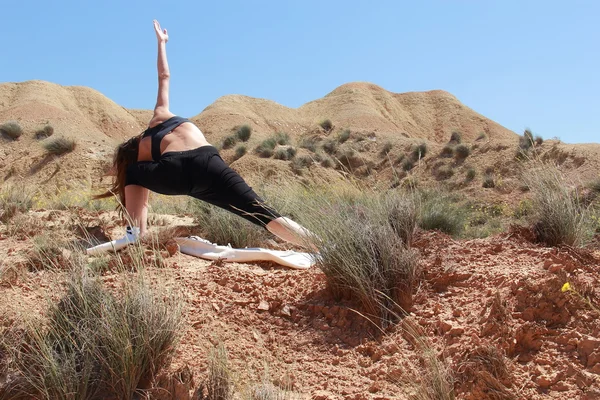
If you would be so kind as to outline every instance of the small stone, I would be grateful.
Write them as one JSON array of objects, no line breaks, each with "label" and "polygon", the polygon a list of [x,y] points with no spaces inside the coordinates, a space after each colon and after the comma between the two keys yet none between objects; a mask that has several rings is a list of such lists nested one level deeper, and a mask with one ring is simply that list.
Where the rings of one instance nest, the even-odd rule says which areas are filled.
[{"label": "small stone", "polygon": [[536,379],[536,383],[541,387],[543,388],[547,388],[551,386],[552,384],[553,383],[551,378],[546,375],[541,375]]},{"label": "small stone", "polygon": [[281,314],[282,314],[286,316],[291,317],[291,309],[289,305],[284,305],[282,309],[281,310]]},{"label": "small stone", "polygon": [[456,337],[462,335],[464,332],[464,328],[462,327],[453,327],[449,332],[450,335],[454,337]]},{"label": "small stone", "polygon": [[452,329],[452,325],[449,322],[445,321],[439,321],[439,327],[444,334]]},{"label": "small stone", "polygon": [[257,308],[259,310],[264,311],[268,311],[270,308],[269,304],[267,301],[263,300],[261,300]]}]

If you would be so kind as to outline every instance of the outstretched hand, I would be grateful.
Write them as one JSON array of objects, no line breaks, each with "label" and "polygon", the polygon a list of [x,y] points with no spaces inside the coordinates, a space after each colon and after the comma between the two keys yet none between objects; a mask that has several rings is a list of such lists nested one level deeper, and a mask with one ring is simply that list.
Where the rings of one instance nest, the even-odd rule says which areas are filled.
[{"label": "outstretched hand", "polygon": [[153,21],[153,22],[156,35],[159,42],[168,42],[168,36],[167,29],[161,30],[160,23],[156,20]]}]

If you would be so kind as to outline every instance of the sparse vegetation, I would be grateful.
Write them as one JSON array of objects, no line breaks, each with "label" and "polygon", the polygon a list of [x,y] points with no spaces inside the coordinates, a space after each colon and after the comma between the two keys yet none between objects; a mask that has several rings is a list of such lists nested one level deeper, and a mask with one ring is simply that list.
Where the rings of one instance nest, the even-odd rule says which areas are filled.
[{"label": "sparse vegetation", "polygon": [[412,159],[414,162],[418,161],[426,156],[428,149],[426,143],[420,143],[420,144],[413,146],[411,153]]},{"label": "sparse vegetation", "polygon": [[453,131],[451,135],[449,143],[456,144],[460,144],[462,141],[462,134],[458,131]]},{"label": "sparse vegetation", "polygon": [[469,156],[470,154],[470,149],[467,145],[461,144],[459,144],[455,149],[455,158],[458,160],[463,160]]},{"label": "sparse vegetation", "polygon": [[293,158],[296,155],[297,149],[291,146],[279,146],[279,147],[275,149],[273,158],[281,160],[289,160]]},{"label": "sparse vegetation", "polygon": [[275,138],[277,144],[282,145],[287,145],[291,144],[291,140],[288,134],[283,132],[277,132],[274,137],[274,140]]},{"label": "sparse vegetation", "polygon": [[454,172],[451,166],[442,166],[440,167],[435,169],[434,173],[437,180],[446,180],[450,178],[454,175]]},{"label": "sparse vegetation", "polygon": [[9,382],[8,393],[36,398],[53,399],[119,398],[128,400],[133,397],[139,386],[148,382],[169,362],[181,328],[181,308],[177,299],[164,291],[160,293],[152,289],[142,280],[135,280],[123,286],[122,295],[117,298],[103,287],[99,279],[90,277],[81,269],[74,272],[67,284],[66,293],[58,303],[50,306],[47,323],[34,318],[21,333],[5,336],[3,347],[9,351],[10,367],[15,373],[14,379]]},{"label": "sparse vegetation", "polygon": [[476,176],[476,170],[472,167],[468,169],[465,176],[465,180],[468,182],[471,182]]},{"label": "sparse vegetation", "polygon": [[75,149],[76,145],[75,140],[63,137],[59,137],[54,139],[49,139],[43,142],[43,146],[49,154],[56,155],[60,155],[71,152]]},{"label": "sparse vegetation", "polygon": [[413,169],[414,165],[414,163],[410,160],[407,158],[402,161],[402,167],[403,171],[409,171]]},{"label": "sparse vegetation", "polygon": [[495,179],[493,174],[489,173],[486,173],[484,176],[482,186],[484,188],[494,188],[496,185]]},{"label": "sparse vegetation", "polygon": [[23,130],[19,123],[15,121],[8,121],[0,126],[0,134],[1,134],[5,135],[14,140],[18,139],[23,133]]},{"label": "sparse vegetation", "polygon": [[242,145],[238,145],[235,150],[235,160],[239,159],[247,153],[247,148],[246,146],[241,144]]},{"label": "sparse vegetation", "polygon": [[440,157],[446,158],[450,158],[454,156],[455,147],[452,145],[448,144],[443,147],[441,152],[440,153]]},{"label": "sparse vegetation", "polygon": [[333,128],[333,124],[331,120],[329,119],[324,119],[326,120],[322,120],[319,124],[320,127],[327,132],[330,132]]},{"label": "sparse vegetation", "polygon": [[228,135],[230,136],[226,136],[222,141],[221,146],[222,149],[227,149],[231,148],[235,146],[237,142],[237,137],[233,135]]},{"label": "sparse vegetation", "polygon": [[485,140],[489,137],[488,136],[485,132],[481,132],[476,139],[476,141],[480,141]]},{"label": "sparse vegetation", "polygon": [[462,208],[458,205],[455,199],[437,190],[432,190],[428,191],[421,191],[419,195],[419,203],[418,223],[421,228],[427,230],[438,230],[452,236],[457,237],[462,233],[465,225],[466,218],[466,214]]},{"label": "sparse vegetation", "polygon": [[380,155],[385,156],[389,154],[393,147],[392,143],[388,141],[383,145],[383,146],[381,150]]},{"label": "sparse vegetation", "polygon": [[338,141],[341,145],[342,144],[348,140],[350,138],[351,132],[349,129],[344,129],[338,136]]},{"label": "sparse vegetation", "polygon": [[330,155],[335,154],[338,149],[338,142],[330,139],[323,142],[322,147],[325,152]]},{"label": "sparse vegetation", "polygon": [[411,293],[417,277],[417,254],[407,246],[411,243],[416,220],[416,209],[414,203],[410,197],[397,193],[389,196],[368,195],[350,199],[335,195],[320,195],[302,199],[305,208],[309,207],[310,211],[304,217],[304,223],[318,238],[315,243],[320,253],[317,261],[327,278],[328,285],[337,296],[350,296],[360,301],[363,311],[371,318],[384,325],[394,318],[389,311],[397,311],[396,303],[403,307],[410,305]]},{"label": "sparse vegetation", "polygon": [[39,139],[44,139],[53,135],[54,133],[54,129],[51,125],[47,124],[42,128],[37,130],[35,134],[36,139],[41,140]]},{"label": "sparse vegetation", "polygon": [[305,137],[301,139],[299,146],[300,148],[304,148],[314,153],[317,149],[318,144],[320,140],[319,138],[315,136],[310,136],[312,137]]},{"label": "sparse vegetation", "polygon": [[0,221],[5,223],[16,214],[25,212],[32,208],[34,201],[35,192],[33,188],[28,186],[18,185],[4,184],[0,190]]},{"label": "sparse vegetation", "polygon": [[534,216],[532,221],[538,240],[550,246],[564,245],[573,246],[581,246],[590,238],[591,232],[590,218],[587,209],[583,207],[577,192],[571,192],[562,175],[556,166],[545,164],[541,164],[525,172],[523,177],[525,182],[529,187],[533,195],[533,208]]},{"label": "sparse vegetation", "polygon": [[302,172],[302,170],[308,167],[314,163],[314,161],[312,157],[305,155],[303,156],[295,157],[291,162],[291,167],[293,172],[300,175]]},{"label": "sparse vegetation", "polygon": [[277,144],[277,140],[274,138],[270,138],[261,142],[255,149],[255,153],[261,157],[264,158],[268,158],[272,156],[274,152],[274,150]]},{"label": "sparse vegetation", "polygon": [[223,344],[220,344],[211,349],[209,356],[208,375],[205,386],[206,386],[207,392],[206,400],[228,400],[233,399],[234,387],[234,382],[232,372],[229,365],[227,350]]},{"label": "sparse vegetation", "polygon": [[194,206],[192,211],[195,218],[195,222],[202,230],[202,237],[214,243],[222,245],[230,244],[234,247],[239,248],[260,246],[267,236],[266,230],[261,229],[254,224],[238,216],[220,208],[199,200],[193,202]]},{"label": "sparse vegetation", "polygon": [[252,128],[248,125],[243,125],[236,129],[235,136],[240,141],[244,142],[248,141],[251,136],[252,132]]}]

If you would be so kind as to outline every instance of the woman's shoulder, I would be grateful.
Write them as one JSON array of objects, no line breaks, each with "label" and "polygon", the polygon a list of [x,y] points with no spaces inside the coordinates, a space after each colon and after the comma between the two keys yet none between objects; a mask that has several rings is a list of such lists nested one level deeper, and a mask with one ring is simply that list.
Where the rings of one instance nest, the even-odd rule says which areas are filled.
[{"label": "woman's shoulder", "polygon": [[155,110],[154,114],[150,122],[148,128],[152,128],[174,117],[176,117],[176,115],[167,110],[161,110],[159,111]]}]

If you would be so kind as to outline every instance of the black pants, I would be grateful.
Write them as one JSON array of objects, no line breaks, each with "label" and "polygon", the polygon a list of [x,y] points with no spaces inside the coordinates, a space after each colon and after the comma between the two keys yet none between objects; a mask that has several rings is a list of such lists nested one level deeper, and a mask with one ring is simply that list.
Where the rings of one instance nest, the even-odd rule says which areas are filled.
[{"label": "black pants", "polygon": [[271,221],[281,216],[273,209],[265,205],[263,200],[259,197],[237,172],[232,169],[223,161],[215,147],[211,146],[203,146],[193,150],[163,153],[158,161],[147,161],[132,163],[126,170],[126,185],[132,184],[142,186],[154,192],[169,195],[188,195],[227,210],[263,227]]}]

